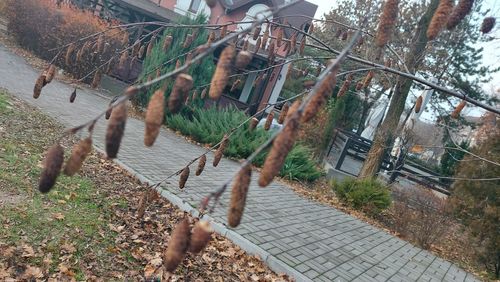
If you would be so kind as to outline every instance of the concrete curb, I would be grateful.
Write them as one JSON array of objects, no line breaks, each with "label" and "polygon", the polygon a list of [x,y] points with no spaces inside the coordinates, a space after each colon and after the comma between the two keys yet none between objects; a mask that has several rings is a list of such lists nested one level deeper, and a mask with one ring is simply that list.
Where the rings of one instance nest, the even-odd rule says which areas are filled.
[{"label": "concrete curb", "polygon": [[[250,254],[259,256],[264,263],[272,270],[277,273],[284,273],[291,277],[297,281],[312,281],[312,280],[277,258],[272,255],[268,252],[257,245],[251,242],[236,232],[228,228],[223,224],[216,221],[209,215],[204,215],[203,219],[210,221],[215,232],[228,239],[245,251]],[[161,186],[155,189],[161,194],[161,196],[180,209],[190,214],[194,217],[199,217],[199,213],[197,209],[176,195],[165,189],[164,190]],[[114,159],[113,162],[114,162],[140,181],[142,183],[152,185],[156,184],[118,159]],[[106,152],[94,145],[95,150],[103,154]]]}]

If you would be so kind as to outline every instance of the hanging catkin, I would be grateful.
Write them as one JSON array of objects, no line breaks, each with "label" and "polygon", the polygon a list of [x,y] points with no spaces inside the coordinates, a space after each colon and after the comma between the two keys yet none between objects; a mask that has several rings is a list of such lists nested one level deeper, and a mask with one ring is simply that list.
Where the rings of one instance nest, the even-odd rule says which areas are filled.
[{"label": "hanging catkin", "polygon": [[173,37],[170,35],[166,35],[168,36],[165,36],[162,46],[162,50],[165,52],[169,49],[173,40]]},{"label": "hanging catkin", "polygon": [[44,87],[45,83],[46,76],[43,74],[41,74],[37,79],[34,86],[33,94],[33,98],[38,99],[41,94],[42,88]]},{"label": "hanging catkin", "polygon": [[338,70],[338,65],[321,81],[318,89],[311,94],[313,95],[309,102],[306,106],[303,113],[302,118],[302,122],[307,122],[311,120],[318,112],[323,106],[326,102],[329,95],[333,92],[336,82],[336,78]]},{"label": "hanging catkin", "polygon": [[283,106],[280,113],[278,120],[279,125],[280,124],[283,124],[287,115],[290,105],[289,101],[288,103],[287,101]]},{"label": "hanging catkin", "polygon": [[77,91],[76,91],[77,89],[75,88],[71,94],[69,99],[70,103],[73,103],[75,100],[77,95]]},{"label": "hanging catkin", "polygon": [[187,95],[193,86],[193,80],[191,76],[187,74],[181,73],[177,77],[174,83],[171,94],[169,98],[168,105],[169,111],[174,114],[178,112],[181,109],[182,105],[185,101]]},{"label": "hanging catkin", "polygon": [[168,243],[168,247],[163,256],[163,262],[166,270],[170,272],[174,272],[177,267],[182,261],[188,249],[191,234],[189,221],[186,217],[178,223],[174,230],[170,239]]},{"label": "hanging catkin", "polygon": [[164,95],[163,90],[159,89],[152,96],[148,105],[145,117],[145,131],[144,142],[145,146],[149,147],[153,145],[160,131],[163,122],[164,116]]},{"label": "hanging catkin", "polygon": [[190,34],[188,34],[185,39],[184,43],[183,44],[183,48],[188,48],[191,44],[193,40],[193,36]]},{"label": "hanging catkin", "polygon": [[349,33],[348,31],[344,31],[344,33],[342,35],[341,39],[342,41],[346,41],[348,39]]},{"label": "hanging catkin", "polygon": [[295,33],[291,36],[290,41],[290,49],[289,54],[292,54],[296,52],[297,37],[297,33]]},{"label": "hanging catkin", "polygon": [[223,39],[227,34],[227,25],[223,25],[225,26],[222,26],[220,33],[220,37],[218,38]]},{"label": "hanging catkin", "polygon": [[272,109],[269,113],[266,118],[266,121],[264,127],[264,128],[267,132],[270,128],[274,119],[274,109]]},{"label": "hanging catkin", "polygon": [[457,106],[454,110],[451,115],[452,118],[457,119],[460,115],[461,111],[463,110],[466,105],[466,101],[464,100],[462,100]]},{"label": "hanging catkin", "polygon": [[261,26],[257,26],[254,30],[253,35],[253,40],[257,40],[258,37],[259,39],[260,34],[262,29]]},{"label": "hanging catkin", "polygon": [[282,45],[283,39],[283,29],[279,27],[277,31],[276,40],[276,45],[279,49]]},{"label": "hanging catkin", "polygon": [[235,67],[239,69],[244,69],[252,60],[252,55],[250,52],[246,51],[242,50],[244,51],[240,51],[236,57],[235,63]]},{"label": "hanging catkin", "polygon": [[496,19],[493,17],[487,17],[483,20],[480,31],[484,34],[486,34],[490,32],[494,27],[496,22]]},{"label": "hanging catkin", "polygon": [[423,101],[423,97],[421,96],[419,96],[416,101],[415,104],[415,109],[414,107],[415,113],[419,113],[420,112]]},{"label": "hanging catkin", "polygon": [[369,85],[374,76],[374,72],[370,70],[367,74],[363,81],[363,85],[362,88],[367,88]]},{"label": "hanging catkin", "polygon": [[64,174],[68,176],[72,176],[79,171],[82,166],[84,161],[88,155],[91,151],[92,147],[92,137],[88,137],[83,139],[77,144],[73,147],[72,152],[70,157],[66,163],[64,170]]},{"label": "hanging catkin", "polygon": [[72,62],[71,61],[73,54],[76,49],[76,45],[75,43],[71,43],[68,47],[66,51],[65,58],[65,64],[68,66],[70,66]]},{"label": "hanging catkin", "polygon": [[362,81],[358,81],[356,85],[356,91],[361,91],[359,90],[363,89],[363,83]]},{"label": "hanging catkin", "polygon": [[257,54],[259,52],[261,44],[262,40],[261,42],[261,37],[259,37],[256,42],[255,46],[254,47],[254,54]]},{"label": "hanging catkin", "polygon": [[142,45],[139,50],[137,56],[138,59],[142,59],[143,58],[145,53],[145,48],[147,48],[143,45]]},{"label": "hanging catkin", "polygon": [[216,167],[217,167],[219,163],[222,158],[224,152],[229,142],[229,137],[226,133],[221,141],[219,146],[217,150],[214,155],[213,166]]},{"label": "hanging catkin", "polygon": [[128,52],[126,51],[124,51],[120,57],[118,68],[119,67],[120,69],[124,69],[126,67],[128,59]]},{"label": "hanging catkin", "polygon": [[464,19],[467,14],[469,14],[473,6],[474,0],[460,0],[453,10],[447,21],[446,27],[449,31],[453,29]]},{"label": "hanging catkin", "polygon": [[193,101],[197,100],[198,96],[198,89],[195,89],[192,94],[192,99]]},{"label": "hanging catkin", "polygon": [[270,34],[269,24],[268,27],[264,33],[262,37],[261,44],[261,46],[260,44],[262,50],[265,50],[268,42],[269,40],[269,32]]},{"label": "hanging catkin", "polygon": [[231,92],[235,91],[240,85],[241,83],[241,79],[237,79],[232,85],[230,91]]},{"label": "hanging catkin", "polygon": [[268,55],[268,61],[269,65],[272,65],[274,63],[275,53],[274,54],[275,48],[275,42],[273,41],[269,44]]},{"label": "hanging catkin", "polygon": [[248,51],[249,43],[248,39],[247,39],[245,40],[244,40],[242,48],[243,51]]},{"label": "hanging catkin", "polygon": [[211,237],[213,231],[208,221],[198,221],[193,228],[189,245],[189,252],[196,254],[202,251],[210,241]]},{"label": "hanging catkin", "polygon": [[337,95],[337,98],[339,98],[345,95],[351,84],[353,79],[353,73],[349,74],[344,82],[341,87]]},{"label": "hanging catkin", "polygon": [[207,44],[210,44],[215,41],[215,38],[216,36],[214,31],[211,31],[208,36],[207,40]]},{"label": "hanging catkin", "polygon": [[302,38],[299,50],[299,54],[302,56],[303,56],[306,44],[306,36],[302,36],[304,37]]},{"label": "hanging catkin", "polygon": [[175,66],[175,69],[179,69],[182,65],[182,63],[180,59],[177,59]]},{"label": "hanging catkin", "polygon": [[146,55],[146,56],[150,56],[152,52],[155,42],[156,38],[154,36],[150,41],[147,48]]},{"label": "hanging catkin", "polygon": [[254,130],[257,126],[259,122],[259,120],[257,118],[253,117],[250,121],[249,125],[249,129],[250,131]]},{"label": "hanging catkin", "polygon": [[198,176],[202,173],[205,167],[207,159],[206,155],[205,154],[200,157],[197,169],[195,175]]},{"label": "hanging catkin", "polygon": [[203,101],[205,99],[208,91],[208,90],[205,86],[205,89],[204,87],[200,95],[200,97]]},{"label": "hanging catkin", "polygon": [[119,150],[122,138],[124,133],[127,117],[127,107],[125,101],[119,104],[112,110],[107,129],[106,134],[106,143],[105,145],[108,158],[112,159],[116,158],[117,154]]},{"label": "hanging catkin", "polygon": [[448,17],[453,9],[453,0],[440,0],[439,5],[436,10],[432,18],[427,30],[427,36],[429,40],[433,40],[437,37],[439,33],[445,26],[447,22]]},{"label": "hanging catkin", "polygon": [[129,34],[127,30],[124,30],[123,33],[121,41],[121,45],[124,47],[128,46],[129,42]]},{"label": "hanging catkin", "polygon": [[179,188],[182,189],[184,188],[187,181],[189,177],[190,171],[189,166],[186,166],[182,171],[180,175],[179,184]]},{"label": "hanging catkin", "polygon": [[274,141],[263,166],[258,182],[259,186],[264,187],[268,186],[279,172],[283,166],[286,157],[293,147],[296,138],[297,138],[300,121],[300,116],[298,110],[300,103],[301,102],[297,101],[291,107],[283,129],[278,135]]},{"label": "hanging catkin", "polygon": [[398,10],[399,0],[387,0],[384,4],[382,12],[380,16],[378,28],[375,40],[375,45],[378,47],[384,47],[390,39],[392,35],[394,27],[396,24],[398,14]]},{"label": "hanging catkin", "polygon": [[244,210],[245,205],[250,182],[251,180],[251,176],[252,168],[249,164],[241,168],[237,176],[234,181],[231,192],[231,196],[228,213],[228,222],[229,226],[235,228],[240,224],[241,220]]},{"label": "hanging catkin", "polygon": [[100,36],[99,34],[96,44],[97,53],[103,53],[105,45],[105,38],[103,34],[101,34]]},{"label": "hanging catkin", "polygon": [[40,192],[44,193],[48,193],[56,183],[56,180],[62,168],[64,160],[64,150],[60,144],[55,144],[49,148],[45,155],[45,158],[43,162],[43,167],[39,181],[38,187]]},{"label": "hanging catkin", "polygon": [[231,67],[233,59],[235,55],[235,49],[233,45],[228,45],[222,52],[219,58],[215,72],[212,78],[211,83],[209,94],[210,98],[214,100],[218,99],[221,95],[228,81],[229,77],[231,73]]},{"label": "hanging catkin", "polygon": [[101,79],[102,75],[102,72],[99,68],[95,73],[91,85],[92,88],[97,88],[100,84]]},{"label": "hanging catkin", "polygon": [[116,57],[113,57],[108,61],[105,72],[107,74],[112,74],[113,70],[114,70],[115,58]]}]

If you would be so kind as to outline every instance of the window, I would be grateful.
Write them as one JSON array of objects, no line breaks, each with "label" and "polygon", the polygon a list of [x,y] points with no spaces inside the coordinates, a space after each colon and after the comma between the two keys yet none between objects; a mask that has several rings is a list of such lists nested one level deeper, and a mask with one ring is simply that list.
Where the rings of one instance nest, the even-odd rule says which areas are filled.
[{"label": "window", "polygon": [[189,7],[189,11],[195,13],[199,12],[198,11],[202,0],[191,0],[191,3]]}]

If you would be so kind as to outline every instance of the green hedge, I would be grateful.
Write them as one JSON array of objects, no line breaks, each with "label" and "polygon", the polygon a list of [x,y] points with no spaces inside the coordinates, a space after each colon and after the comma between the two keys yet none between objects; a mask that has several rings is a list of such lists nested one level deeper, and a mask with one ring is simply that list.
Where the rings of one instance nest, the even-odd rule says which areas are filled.
[{"label": "green hedge", "polygon": [[[168,116],[166,120],[169,127],[180,132],[184,135],[189,136],[196,141],[201,143],[213,145],[219,142],[225,134],[248,118],[244,113],[234,108],[220,109],[214,107],[207,109],[196,108],[191,111],[184,111],[180,114]],[[324,174],[317,168],[313,159],[311,159],[311,150],[302,145],[296,145],[289,154],[285,161],[284,167],[280,172],[281,176],[291,180],[314,181]],[[225,155],[231,158],[240,159],[247,158],[261,144],[269,137],[269,133],[261,129],[256,129],[252,131],[248,131],[248,124],[245,124],[243,127],[234,132],[225,151]],[[254,164],[261,167],[266,157],[266,151],[254,160]]]},{"label": "green hedge", "polygon": [[371,179],[360,180],[354,179],[347,179],[340,183],[332,183],[333,188],[338,198],[345,203],[349,204],[356,209],[371,213],[379,212],[388,208],[391,204],[391,196],[390,191],[387,186],[377,180]]}]

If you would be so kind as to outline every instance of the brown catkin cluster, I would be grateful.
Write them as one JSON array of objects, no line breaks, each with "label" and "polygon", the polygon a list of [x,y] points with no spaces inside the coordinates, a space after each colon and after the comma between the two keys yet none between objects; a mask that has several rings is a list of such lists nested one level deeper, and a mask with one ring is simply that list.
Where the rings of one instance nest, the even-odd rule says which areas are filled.
[{"label": "brown catkin cluster", "polygon": [[242,79],[237,79],[232,85],[230,91],[231,92],[235,91],[240,85],[242,81],[240,80]]},{"label": "brown catkin cluster", "polygon": [[216,36],[214,31],[211,31],[208,36],[207,41],[206,45],[207,44],[210,44],[215,41],[215,38]]},{"label": "brown catkin cluster", "polygon": [[124,30],[123,33],[121,41],[121,45],[124,47],[128,46],[129,42],[129,34],[127,30]]},{"label": "brown catkin cluster", "polygon": [[287,101],[283,106],[281,110],[280,114],[278,118],[278,122],[279,124],[283,124],[287,115],[290,105],[289,101],[288,103]]},{"label": "brown catkin cluster", "polygon": [[268,42],[269,40],[270,33],[270,29],[268,28],[267,28],[262,37],[261,44],[260,43],[260,48],[263,50],[265,50]]},{"label": "brown catkin cluster", "polygon": [[153,145],[160,131],[161,126],[163,122],[164,116],[164,94],[162,90],[157,90],[152,96],[148,105],[145,118],[145,129],[144,142],[145,146],[149,147]]},{"label": "brown catkin cluster", "polygon": [[76,45],[75,43],[71,43],[68,47],[66,51],[65,58],[65,64],[68,66],[70,66],[72,62],[72,58],[73,54],[76,49]]},{"label": "brown catkin cluster", "polygon": [[415,113],[419,113],[421,109],[423,101],[423,97],[421,96],[419,96],[416,101],[415,104],[415,109],[414,107]]},{"label": "brown catkin cluster", "polygon": [[257,126],[259,122],[260,121],[256,118],[254,117],[250,120],[249,129],[250,130],[254,130]]},{"label": "brown catkin cluster", "polygon": [[259,52],[261,44],[262,41],[260,37],[259,37],[256,42],[255,46],[254,47],[254,54],[257,54]]},{"label": "brown catkin cluster", "polygon": [[302,57],[303,56],[306,44],[306,36],[303,36],[299,49],[299,53]]},{"label": "brown catkin cluster", "polygon": [[189,33],[186,37],[184,42],[183,43],[183,48],[188,48],[191,44],[193,41],[193,36],[190,34]]},{"label": "brown catkin cluster", "polygon": [[162,50],[165,52],[169,49],[173,40],[173,37],[170,35],[169,35],[165,37],[162,45]]},{"label": "brown catkin cluster", "polygon": [[208,221],[198,221],[195,225],[192,230],[189,246],[189,252],[196,254],[202,251],[210,241],[213,231]]},{"label": "brown catkin cluster", "polygon": [[201,175],[205,167],[207,159],[206,155],[202,155],[199,160],[198,166],[195,175],[197,176]]},{"label": "brown catkin cluster", "polygon": [[45,83],[48,84],[52,81],[55,76],[56,70],[56,66],[52,64],[51,63],[46,71],[46,74]]},{"label": "brown catkin cluster", "polygon": [[226,36],[227,32],[227,25],[223,25],[225,26],[222,26],[220,33],[220,37],[218,38],[222,39]]},{"label": "brown catkin cluster", "polygon": [[168,247],[163,256],[163,261],[166,271],[173,272],[182,261],[188,249],[191,235],[189,220],[185,218],[178,223],[174,230],[168,243]]},{"label": "brown catkin cluster", "polygon": [[295,33],[291,36],[290,41],[290,45],[289,54],[292,54],[296,52],[297,37],[297,33]]},{"label": "brown catkin cluster", "polygon": [[257,38],[258,38],[260,34],[262,29],[261,26],[257,26],[254,30],[253,35],[253,40],[257,40]]},{"label": "brown catkin cluster", "polygon": [[60,144],[54,144],[46,153],[45,158],[43,162],[43,167],[41,175],[39,180],[39,184],[38,188],[40,192],[44,193],[48,193],[56,183],[56,180],[62,168],[64,160],[64,150]]},{"label": "brown catkin cluster", "polygon": [[301,118],[297,110],[299,108],[300,102],[296,101],[289,111],[289,115],[286,120],[284,127],[281,133],[276,137],[265,161],[258,182],[259,186],[264,187],[268,186],[279,172],[283,166],[286,157],[292,148],[297,137]]},{"label": "brown catkin cluster", "polygon": [[307,122],[311,120],[318,112],[323,106],[326,102],[329,95],[333,92],[336,82],[336,78],[338,70],[338,67],[336,67],[321,81],[319,87],[312,95],[313,95],[309,102],[306,106],[303,113],[302,118],[302,122]]},{"label": "brown catkin cluster", "polygon": [[236,57],[235,63],[235,67],[239,69],[243,69],[251,62],[252,58],[253,57],[251,53],[247,51],[240,51]]},{"label": "brown catkin cluster", "polygon": [[99,69],[95,72],[91,86],[93,88],[97,88],[99,85],[101,81],[102,73],[103,72]]},{"label": "brown catkin cluster", "polygon": [[77,95],[77,91],[76,91],[77,89],[75,88],[71,94],[69,99],[70,103],[74,103],[75,100]]},{"label": "brown catkin cluster", "polygon": [[92,137],[88,137],[83,139],[77,144],[73,147],[72,152],[70,157],[66,163],[64,170],[64,174],[68,176],[72,176],[79,171],[84,161],[92,149]]},{"label": "brown catkin cluster", "polygon": [[179,184],[179,188],[182,189],[184,188],[187,181],[189,177],[190,173],[190,171],[189,166],[186,166],[182,171],[180,175]]},{"label": "brown catkin cluster", "polygon": [[457,119],[460,115],[461,111],[463,110],[466,105],[466,101],[464,100],[460,102],[454,110],[451,115],[452,118]]},{"label": "brown catkin cluster", "polygon": [[155,42],[156,38],[153,37],[148,44],[146,52],[146,56],[150,56],[152,52]]},{"label": "brown catkin cluster", "polygon": [[251,179],[251,175],[252,169],[250,165],[247,165],[241,168],[234,182],[232,187],[231,196],[228,213],[228,222],[229,226],[235,228],[240,224],[241,220],[243,214],[249,186]]},{"label": "brown catkin cluster", "polygon": [[187,95],[190,90],[193,86],[193,80],[191,76],[187,74],[182,73],[177,76],[168,102],[168,107],[170,112],[175,114],[179,111],[185,101]]},{"label": "brown catkin cluster", "polygon": [[270,111],[266,118],[266,121],[264,127],[264,128],[267,132],[270,128],[274,119],[274,109]]},{"label": "brown catkin cluster", "polygon": [[480,31],[484,34],[486,34],[490,32],[494,27],[496,22],[496,19],[493,17],[487,17],[483,20]]},{"label": "brown catkin cluster", "polygon": [[473,6],[474,0],[460,0],[456,7],[453,10],[447,21],[446,26],[447,29],[450,30],[454,29],[465,17],[468,13],[469,14]]},{"label": "brown catkin cluster", "polygon": [[274,63],[275,55],[275,43],[276,42],[272,41],[269,46],[268,53],[268,61],[269,65],[272,65]]},{"label": "brown catkin cluster", "polygon": [[369,71],[363,81],[363,84],[362,88],[367,88],[369,85],[374,76],[374,72],[373,71]]},{"label": "brown catkin cluster", "polygon": [[282,45],[283,39],[283,30],[282,28],[278,28],[276,38],[276,44],[279,49]]},{"label": "brown catkin cluster", "polygon": [[222,52],[219,58],[216,69],[211,81],[211,85],[209,93],[210,98],[215,100],[219,98],[228,81],[229,77],[231,73],[231,67],[233,59],[235,55],[235,49],[233,45],[228,45]]},{"label": "brown catkin cluster", "polygon": [[344,82],[341,87],[337,95],[337,98],[339,98],[345,95],[347,92],[352,82],[354,76],[352,75],[354,74],[349,74]]},{"label": "brown catkin cluster", "polygon": [[393,30],[397,20],[399,0],[387,0],[384,5],[380,18],[377,32],[375,40],[376,47],[384,47],[390,39],[392,35]]},{"label": "brown catkin cluster", "polygon": [[216,167],[217,167],[220,161],[227,146],[229,142],[229,137],[226,133],[223,138],[220,145],[215,153],[213,162],[213,166]]},{"label": "brown catkin cluster", "polygon": [[37,79],[34,86],[33,94],[33,98],[38,99],[41,94],[42,88],[43,88],[45,84],[45,80],[46,78],[45,74],[41,74]]},{"label": "brown catkin cluster", "polygon": [[128,60],[128,52],[126,51],[121,54],[118,66],[120,69],[124,69]]},{"label": "brown catkin cluster", "polygon": [[112,159],[116,157],[118,153],[125,128],[127,117],[127,109],[126,105],[123,101],[113,109],[109,120],[107,129],[106,134],[106,144],[105,144],[107,156]]},{"label": "brown catkin cluster", "polygon": [[427,30],[427,36],[429,40],[434,40],[445,26],[447,22],[448,17],[453,9],[453,0],[440,0],[440,3],[433,16]]},{"label": "brown catkin cluster", "polygon": [[208,91],[209,90],[205,87],[202,91],[200,95],[201,100],[202,99],[205,99]]},{"label": "brown catkin cluster", "polygon": [[146,50],[146,46],[142,45],[139,50],[137,56],[138,60],[139,59],[143,58]]}]

